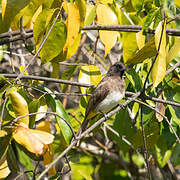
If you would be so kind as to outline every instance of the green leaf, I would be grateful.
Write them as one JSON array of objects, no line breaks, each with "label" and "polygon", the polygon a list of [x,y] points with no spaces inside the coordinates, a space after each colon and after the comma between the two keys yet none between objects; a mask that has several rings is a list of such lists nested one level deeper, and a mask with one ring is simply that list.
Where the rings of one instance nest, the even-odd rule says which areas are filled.
[{"label": "green leaf", "polygon": [[160,9],[156,7],[154,8],[152,8],[149,12],[146,19],[142,28],[144,34],[145,33],[146,33],[154,18],[159,11]]},{"label": "green leaf", "polygon": [[138,91],[142,88],[142,82],[138,74],[139,73],[135,73],[137,72],[133,69],[132,69],[128,70],[128,72],[126,74],[127,77],[133,86],[136,93]]},{"label": "green leaf", "polygon": [[87,5],[87,10],[86,14],[85,23],[84,23],[86,26],[91,25],[96,16],[96,6],[91,5]]},{"label": "green leaf", "polygon": [[[176,87],[172,89],[173,88],[168,88],[165,90],[163,96],[164,94],[164,98],[165,100],[174,101],[178,103],[180,103],[180,86],[176,86]],[[180,124],[180,108],[176,106],[174,106],[168,105],[168,107],[172,116],[172,120],[178,124],[179,126]]]},{"label": "green leaf", "polygon": [[176,144],[176,145],[172,152],[171,163],[172,161],[173,166],[176,166],[180,164],[180,144]]},{"label": "green leaf", "polygon": [[[56,120],[59,127],[64,137],[67,144],[70,144],[72,137],[72,132],[68,125],[63,121],[65,120],[68,123],[71,125],[69,116],[68,115],[63,106],[59,100],[54,101],[56,102],[56,113],[60,116],[59,118],[58,116],[56,116]],[[60,119],[61,116],[64,120],[61,119],[61,117]]]},{"label": "green leaf", "polygon": [[157,51],[156,50],[155,44],[154,37],[152,38],[147,42],[143,48],[138,51],[130,57],[129,58],[126,63],[127,64],[134,65],[142,62],[148,58],[155,56]]},{"label": "green leaf", "polygon": [[113,129],[117,132],[119,133],[119,137],[116,135],[112,134],[112,138],[117,142],[119,147],[121,147],[121,148],[124,152],[128,152],[128,148],[129,149],[132,147],[126,143],[123,139],[123,138],[130,142],[131,144],[135,133],[135,130],[133,129],[131,121],[127,110],[121,109],[117,114],[113,123]]},{"label": "green leaf", "polygon": [[40,1],[34,0],[30,0],[29,4],[24,8],[17,14],[12,22],[11,27],[13,28],[17,28],[15,29],[19,28],[20,24],[20,18],[23,17],[23,27],[27,26],[30,21],[31,21],[33,17],[36,12],[36,11],[40,11],[40,9],[38,9],[42,3],[43,0],[38,0]]},{"label": "green leaf", "polygon": [[[34,166],[30,157],[24,152],[22,150],[20,147],[21,146],[16,143],[17,146],[16,147],[20,163],[26,168],[26,171],[33,171],[34,170]],[[32,177],[33,174],[31,173],[27,173],[27,174],[29,178]]]},{"label": "green leaf", "polygon": [[33,36],[35,44],[36,45],[40,43],[44,33],[50,21],[55,10],[53,9],[44,9],[38,16],[34,24],[33,29]]},{"label": "green leaf", "polygon": [[[147,146],[148,149],[151,150],[155,147],[154,146],[156,143],[159,137],[159,127],[158,123],[155,118],[155,117],[153,118],[149,116],[149,120],[151,120],[145,125],[144,125],[145,130],[145,134]],[[142,147],[143,147],[143,141],[142,132],[140,128],[135,135],[133,139],[133,144],[135,149]],[[144,113],[143,115],[143,122],[144,120]]]},{"label": "green leaf", "polygon": [[30,1],[30,0],[2,0],[2,23],[0,32],[2,33],[3,32],[7,32],[10,27],[11,23],[14,18],[19,12],[22,9],[26,6],[27,6]]},{"label": "green leaf", "polygon": [[[43,160],[43,156],[33,153],[32,153],[29,151],[23,146],[19,144],[15,141],[12,141],[15,143],[16,147],[18,150],[19,156],[17,157],[21,156],[21,152],[22,153],[22,157],[24,156],[27,156],[28,158],[29,160],[29,158],[35,161],[42,161]],[[26,157],[25,159],[22,158],[22,162],[24,160],[26,161]]]},{"label": "green leaf", "polygon": [[18,162],[14,151],[12,147],[12,145],[10,145],[7,153],[7,160],[9,169],[13,172],[19,172],[20,170],[18,164]]},{"label": "green leaf", "polygon": [[[11,134],[3,136],[0,136],[0,142],[1,146],[0,151],[0,165],[3,163],[6,158],[6,156],[9,146],[11,139]],[[0,131],[1,133],[2,131],[3,130]]]},{"label": "green leaf", "polygon": [[[28,104],[29,113],[32,113],[37,112],[39,104],[39,100],[37,99],[36,99],[32,101]],[[29,127],[32,128],[33,128],[35,121],[36,115],[31,115],[33,116],[29,116],[30,120],[30,121],[29,124],[30,122]]]},{"label": "green leaf", "polygon": [[92,176],[91,176],[94,170],[94,167],[92,165],[93,161],[92,163],[92,158],[89,156],[84,156],[86,157],[82,157],[81,156],[80,161],[79,163],[71,163],[72,171],[72,178],[76,180],[81,180],[85,179],[88,180],[92,180]]},{"label": "green leaf", "polygon": [[[65,44],[66,40],[66,27],[64,23],[59,21],[57,22],[56,22],[49,35],[43,47],[40,52],[40,56],[42,61],[42,63],[46,63],[46,62],[50,61],[57,56],[59,55],[62,50]],[[46,36],[49,30],[49,27],[45,35]]]},{"label": "green leaf", "polygon": [[170,149],[168,149],[167,144],[163,137],[164,136],[160,136],[160,137],[158,141],[157,145],[155,145],[156,154],[157,160],[158,162],[162,169],[164,166],[165,166],[172,153],[172,150]]}]

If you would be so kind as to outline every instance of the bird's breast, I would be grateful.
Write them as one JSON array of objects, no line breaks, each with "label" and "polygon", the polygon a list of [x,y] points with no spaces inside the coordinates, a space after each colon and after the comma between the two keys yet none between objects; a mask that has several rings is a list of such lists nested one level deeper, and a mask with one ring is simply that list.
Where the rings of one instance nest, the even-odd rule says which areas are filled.
[{"label": "bird's breast", "polygon": [[118,105],[122,98],[123,98],[124,94],[124,92],[122,93],[118,91],[114,91],[114,92],[109,93],[104,100],[100,102],[96,109],[97,112],[103,112],[105,113],[109,111],[117,105]]}]

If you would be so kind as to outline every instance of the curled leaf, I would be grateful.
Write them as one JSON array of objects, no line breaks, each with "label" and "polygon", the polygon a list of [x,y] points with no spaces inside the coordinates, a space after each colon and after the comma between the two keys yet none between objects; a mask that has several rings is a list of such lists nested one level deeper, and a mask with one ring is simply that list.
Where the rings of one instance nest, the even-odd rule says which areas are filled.
[{"label": "curled leaf", "polygon": [[54,136],[44,131],[36,130],[27,128],[20,125],[16,128],[16,129],[13,134],[13,137],[17,143],[21,144],[23,146],[29,151],[36,154],[43,155],[48,149],[47,143],[48,144],[49,144],[53,142]]}]

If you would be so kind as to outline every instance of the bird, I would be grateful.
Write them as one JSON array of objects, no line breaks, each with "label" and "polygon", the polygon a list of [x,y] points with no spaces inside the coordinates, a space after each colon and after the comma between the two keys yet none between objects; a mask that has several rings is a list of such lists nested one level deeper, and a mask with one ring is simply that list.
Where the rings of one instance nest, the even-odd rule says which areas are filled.
[{"label": "bird", "polygon": [[125,94],[125,82],[123,78],[123,75],[126,70],[126,68],[123,63],[119,62],[114,63],[116,64],[111,65],[105,77],[102,79],[93,92],[93,93],[88,102],[87,107],[85,113],[84,121],[83,121],[79,130],[76,136],[80,136],[82,132],[84,132],[90,120],[95,117],[98,113],[102,113],[104,115],[116,106],[117,106],[124,96]]}]

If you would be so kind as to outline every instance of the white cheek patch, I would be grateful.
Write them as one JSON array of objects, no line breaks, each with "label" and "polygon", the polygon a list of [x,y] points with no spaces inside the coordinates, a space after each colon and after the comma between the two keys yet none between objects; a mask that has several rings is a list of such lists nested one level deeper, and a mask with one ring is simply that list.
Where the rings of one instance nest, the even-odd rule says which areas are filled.
[{"label": "white cheek patch", "polygon": [[119,104],[119,103],[124,96],[124,92],[123,94],[118,91],[119,92],[113,92],[107,96],[106,97],[97,107],[97,112],[100,111],[104,112],[105,113],[109,111],[114,107]]}]

